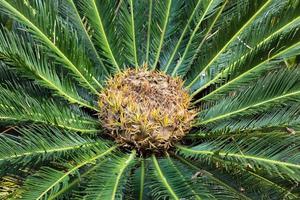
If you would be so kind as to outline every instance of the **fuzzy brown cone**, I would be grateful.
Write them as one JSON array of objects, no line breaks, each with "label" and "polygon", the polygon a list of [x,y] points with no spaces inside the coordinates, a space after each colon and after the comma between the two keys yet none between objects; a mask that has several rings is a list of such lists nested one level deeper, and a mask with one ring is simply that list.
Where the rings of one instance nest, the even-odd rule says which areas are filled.
[{"label": "fuzzy brown cone", "polygon": [[167,149],[175,142],[181,139],[188,131],[191,127],[193,119],[195,115],[196,111],[190,108],[190,98],[188,93],[182,89],[183,85],[183,81],[178,78],[173,78],[160,72],[148,71],[144,68],[140,69],[129,69],[116,75],[108,80],[106,88],[101,94],[99,98],[100,114],[100,118],[103,126],[116,141],[118,143],[126,147],[136,148],[140,151],[149,150],[157,151]]}]

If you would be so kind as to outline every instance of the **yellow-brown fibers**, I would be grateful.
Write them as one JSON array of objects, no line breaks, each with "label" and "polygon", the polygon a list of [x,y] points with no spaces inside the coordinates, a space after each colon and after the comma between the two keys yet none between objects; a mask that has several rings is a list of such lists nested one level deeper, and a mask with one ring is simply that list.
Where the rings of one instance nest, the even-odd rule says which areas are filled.
[{"label": "yellow-brown fibers", "polygon": [[122,72],[107,80],[107,85],[100,95],[99,100],[100,113],[99,114],[102,125],[106,130],[117,142],[123,146],[137,149],[140,151],[149,150],[156,151],[165,150],[171,147],[173,143],[181,139],[188,131],[191,127],[196,111],[190,108],[190,97],[187,91],[183,90],[183,81],[179,78],[174,78],[160,72],[148,71],[145,67],[138,69],[129,69]]}]

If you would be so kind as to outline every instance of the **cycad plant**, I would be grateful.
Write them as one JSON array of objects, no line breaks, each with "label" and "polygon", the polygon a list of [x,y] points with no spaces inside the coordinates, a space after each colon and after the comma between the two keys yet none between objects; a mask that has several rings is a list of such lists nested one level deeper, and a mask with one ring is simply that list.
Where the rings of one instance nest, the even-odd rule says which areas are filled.
[{"label": "cycad plant", "polygon": [[103,200],[130,199],[300,199],[300,67],[299,63],[300,47],[300,0],[0,0],[1,25],[0,38],[0,199],[99,199]]}]

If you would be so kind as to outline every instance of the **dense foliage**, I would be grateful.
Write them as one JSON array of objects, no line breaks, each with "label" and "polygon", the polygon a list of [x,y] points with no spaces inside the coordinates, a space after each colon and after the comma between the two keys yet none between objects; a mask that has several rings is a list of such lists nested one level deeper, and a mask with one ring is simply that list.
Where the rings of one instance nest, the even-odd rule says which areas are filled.
[{"label": "dense foliage", "polygon": [[[299,199],[300,193],[300,75],[300,0],[294,0],[84,0],[0,0],[0,172],[0,199],[153,199]],[[193,98],[192,102],[198,113],[192,129],[184,138],[167,151],[143,156],[135,150],[122,147],[108,137],[97,116],[100,110],[98,106],[99,95],[106,87],[106,80],[129,67],[137,68],[146,64],[149,70],[159,70],[173,77],[181,77],[184,81],[184,87]]]}]

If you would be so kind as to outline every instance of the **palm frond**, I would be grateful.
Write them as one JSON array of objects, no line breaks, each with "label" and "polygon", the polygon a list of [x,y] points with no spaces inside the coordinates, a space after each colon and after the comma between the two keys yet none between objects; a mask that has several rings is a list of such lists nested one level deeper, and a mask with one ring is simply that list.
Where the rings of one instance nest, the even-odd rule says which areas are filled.
[{"label": "palm frond", "polygon": [[170,0],[166,1],[153,1],[151,23],[150,29],[151,27],[150,33],[149,31],[151,41],[150,46],[149,53],[150,53],[149,57],[149,61],[152,69],[159,68],[167,61],[163,61],[165,56],[162,55],[163,50],[170,48],[170,43],[174,42],[168,38],[174,37],[175,31],[174,33],[175,28],[181,23],[182,19],[178,17],[182,15],[183,8],[182,10],[183,5],[183,1],[174,0]]},{"label": "palm frond", "polygon": [[254,182],[258,182],[258,185],[255,187],[250,187],[246,188],[251,191],[249,192],[252,193],[252,198],[259,198],[263,192],[263,196],[265,196],[271,198],[278,198],[295,199],[299,198],[299,194],[298,194],[294,192],[292,187],[290,188],[286,186],[289,184],[283,184],[283,186],[268,178],[262,175],[260,175],[250,171],[244,172],[246,171],[242,171],[240,174],[243,181],[242,182],[245,186],[249,185]]},{"label": "palm frond", "polygon": [[141,67],[142,64],[147,64],[147,55],[148,42],[149,42],[150,45],[150,37],[148,41],[148,37],[148,25],[152,25],[148,23],[149,14],[151,7],[150,3],[151,4],[152,0],[148,0],[144,1],[133,1],[133,5],[134,13],[133,11],[134,17],[135,33],[136,43],[137,53],[138,63]]},{"label": "palm frond", "polygon": [[89,27],[86,22],[85,19],[80,16],[80,13],[76,5],[74,0],[69,0],[67,1],[59,1],[60,6],[59,9],[59,14],[63,16],[65,18],[69,19],[68,22],[72,24],[76,29],[80,35],[83,35],[85,42],[86,47],[88,50],[89,56],[91,53],[91,57],[92,57],[95,64],[96,65],[100,65],[101,69],[98,70],[104,70],[103,74],[107,76],[108,74],[109,76],[109,70],[108,70],[106,65],[103,63],[103,59],[100,55],[96,48],[96,46],[93,42],[91,37],[90,36],[90,32]]},{"label": "palm frond", "polygon": [[[277,35],[271,39],[270,43],[263,43],[244,57],[244,58],[229,68],[226,68],[222,73],[219,78],[224,80],[216,90],[212,91],[207,95],[195,101],[198,102],[205,100],[212,100],[225,94],[232,90],[233,87],[246,85],[264,73],[272,68],[277,68],[278,63],[283,62],[284,60],[294,56],[299,53],[300,40],[299,35],[299,30],[300,20],[296,20],[298,26],[294,26],[284,35]],[[255,55],[259,55],[261,59],[259,60],[255,59]],[[195,92],[194,91],[193,96],[198,93],[199,90]]]},{"label": "palm frond", "polygon": [[201,7],[201,1],[199,0],[193,9],[191,14],[188,20],[186,25],[183,30],[177,42],[176,43],[174,50],[173,49],[169,59],[168,58],[168,62],[164,68],[164,70],[165,74],[168,70],[178,50],[182,41],[183,41],[185,35],[188,31],[192,22],[196,16],[197,13]]},{"label": "palm frond", "polygon": [[137,45],[137,36],[136,38],[137,32],[136,34],[137,28],[135,22],[135,5],[133,1],[134,0],[125,0],[120,3],[120,6],[118,16],[117,15],[118,20],[118,24],[121,28],[121,33],[123,38],[124,52],[126,60],[126,65],[130,65],[135,67],[137,68],[139,64],[137,54],[138,56]]},{"label": "palm frond", "polygon": [[[251,46],[250,50],[243,48],[237,49],[234,53],[230,55],[230,60],[224,58],[223,63],[219,63],[215,70],[211,70],[211,73],[207,74],[207,76],[203,77],[200,84],[198,89],[193,93],[196,94],[202,91],[213,84],[218,85],[218,87],[234,77],[231,76],[238,73],[236,71],[234,74],[234,69],[248,67],[249,63],[249,59],[247,57],[251,56],[254,62],[254,58],[258,54],[261,58],[262,51],[257,50],[261,48],[264,49],[267,54],[273,47],[277,45],[276,42],[280,41],[280,37],[276,37],[279,35],[289,35],[290,32],[298,26],[299,26],[300,20],[298,12],[299,8],[295,7],[295,8],[288,4],[288,6],[282,6],[277,12],[270,14],[267,19],[259,21],[258,23],[255,23],[250,33],[246,33],[244,37],[242,38],[239,37],[241,41],[247,41],[247,46]],[[269,57],[265,57],[265,59],[269,60]],[[252,37],[253,34],[257,37]],[[268,48],[264,47],[268,46]],[[259,61],[262,62],[263,60]]]},{"label": "palm frond", "polygon": [[[170,197],[173,199],[189,198],[193,197],[197,199],[207,198],[207,197],[211,196],[206,189],[206,186],[201,184],[197,184],[191,181],[192,173],[186,169],[182,167],[178,168],[180,163],[173,164],[175,162],[170,159],[158,159],[154,156],[152,156],[152,164],[150,170],[150,176],[152,180],[148,182],[150,188],[153,199],[157,199]],[[197,185],[197,187],[193,186]]]},{"label": "palm frond", "polygon": [[82,198],[89,199],[112,199],[110,200],[118,199],[122,199],[127,176],[131,168],[135,163],[135,151],[132,151],[129,155],[124,154],[116,155],[105,161],[102,165],[100,165],[98,169],[94,171],[92,178],[83,194],[87,194]]},{"label": "palm frond", "polygon": [[0,61],[0,79],[1,83],[7,81],[12,82],[10,81],[14,80],[18,81],[22,79],[21,78],[17,76],[17,74],[12,70],[8,69],[7,65],[2,61]]},{"label": "palm frond", "polygon": [[115,24],[115,13],[113,9],[117,6],[116,3],[118,2],[101,2],[101,6],[99,2],[94,0],[82,1],[78,1],[78,7],[81,13],[84,13],[84,16],[88,19],[89,27],[93,30],[92,35],[92,40],[96,46],[98,50],[99,54],[105,58],[105,64],[112,67],[110,67],[113,72],[118,72],[121,68],[121,62],[116,58],[120,58],[119,49],[118,39],[116,39],[117,35],[112,33],[113,27]]},{"label": "palm frond", "polygon": [[[283,182],[283,186],[273,180],[268,178],[266,174],[260,174],[253,172],[250,168],[240,169],[240,167],[233,163],[227,162],[228,166],[232,166],[227,169],[223,169],[218,163],[221,162],[225,162],[215,157],[209,165],[201,160],[193,160],[185,159],[180,156],[179,155],[179,159],[193,169],[197,170],[197,174],[203,177],[207,177],[208,181],[218,184],[218,189],[214,192],[216,193],[220,192],[221,186],[225,189],[228,194],[229,199],[253,199],[262,198],[262,197],[267,199],[278,198],[278,197],[290,199],[297,198],[297,194],[291,191],[288,187],[287,181]],[[214,184],[211,186],[214,187]]]},{"label": "palm frond", "polygon": [[[245,199],[300,199],[300,116],[300,77],[300,0],[187,0],[146,0],[142,1],[128,0],[0,0],[0,199],[105,199],[124,199],[128,200],[143,199]],[[102,105],[98,101],[104,91],[109,92],[108,79],[124,73],[128,68],[147,67],[149,71],[156,71],[166,78],[182,83],[180,87],[187,91],[191,107],[181,108],[195,113],[182,136],[168,141],[171,145],[158,144],[165,131],[169,132],[176,131],[180,124],[175,123],[173,129],[156,127],[163,132],[158,135],[150,130],[139,130],[153,136],[152,141],[146,141],[148,148],[135,147],[139,135],[130,131],[137,123],[129,123],[125,130],[133,136],[124,142],[120,141],[122,127],[111,130],[101,123],[105,121],[100,112]],[[153,85],[161,83],[141,74],[138,79],[150,81],[150,90],[157,93],[157,98],[149,96],[154,102],[163,103],[165,94],[171,99],[175,95],[170,84],[164,82],[159,92]],[[152,145],[153,141],[161,146],[158,150]],[[135,93],[141,89],[138,82]],[[126,82],[120,87],[126,90]],[[116,134],[120,135],[119,139],[112,136]],[[128,80],[133,78],[129,72]],[[173,101],[175,107],[180,105]]]},{"label": "palm frond", "polygon": [[298,79],[299,68],[290,70],[286,69],[280,70],[269,74],[250,87],[236,95],[231,96],[219,102],[214,106],[207,110],[201,111],[199,121],[196,125],[202,125],[210,123],[214,123],[220,120],[230,119],[230,117],[244,115],[249,115],[261,112],[275,106],[281,105],[289,101],[293,102],[298,102],[299,94],[299,77]]},{"label": "palm frond", "polygon": [[[96,94],[98,93],[96,86],[101,88],[101,85],[94,76],[88,67],[89,61],[86,57],[83,51],[84,48],[79,47],[78,37],[76,31],[61,19],[58,19],[56,10],[58,10],[54,1],[48,2],[42,2],[38,0],[30,2],[31,4],[18,1],[12,0],[1,0],[0,10],[7,15],[25,25],[30,33],[33,35],[35,40],[39,41],[45,51],[49,52],[53,58],[63,66],[72,71],[73,74],[82,85],[92,90]],[[59,39],[55,36],[60,35]],[[47,14],[51,13],[51,15]]]},{"label": "palm frond", "polygon": [[[12,88],[17,88],[20,90],[24,90],[29,95],[35,98],[39,98],[42,96],[46,98],[48,98],[52,95],[50,91],[38,85],[33,81],[24,77],[19,76],[19,73],[13,68],[9,66],[5,63],[1,61],[0,62],[0,85]],[[22,85],[20,85],[20,82],[22,82]],[[39,94],[36,93],[38,92]]]},{"label": "palm frond", "polygon": [[[92,167],[91,167],[77,177],[72,179],[68,184],[68,185],[62,188],[58,191],[57,192],[53,192],[48,198],[48,200],[51,200],[60,199],[66,196],[68,197],[72,196],[70,197],[76,196],[76,191],[77,188],[79,188],[80,184],[83,184],[84,180],[88,178],[87,177],[97,169],[99,168],[105,158],[102,161],[97,164]],[[69,194],[71,193],[75,193],[75,194],[71,195]],[[107,157],[106,159],[108,159]]]},{"label": "palm frond", "polygon": [[54,68],[53,63],[45,55],[41,53],[39,47],[26,42],[22,37],[21,37],[4,29],[0,31],[0,59],[12,68],[19,70],[21,75],[36,80],[39,84],[56,92],[56,94],[64,98],[72,103],[76,103],[82,106],[97,110],[97,109],[79,95],[76,88],[69,78],[65,77],[63,78],[58,76],[58,75]]},{"label": "palm frond", "polygon": [[[163,2],[161,1],[155,1],[154,4],[153,11],[155,14],[153,15],[159,17],[157,18],[153,18],[153,22],[151,22],[154,26],[151,26],[152,30],[151,29],[152,37],[152,42],[151,47],[152,45],[155,49],[155,53],[153,59],[153,63],[151,67],[153,69],[155,69],[157,64],[159,61],[160,54],[162,49],[164,39],[166,32],[169,19],[171,11],[172,0],[168,0]],[[155,22],[157,25],[155,26]]]},{"label": "palm frond", "polygon": [[[93,153],[91,152],[88,154],[81,154],[74,158],[75,164],[68,163],[63,166],[67,169],[63,171],[62,170],[58,170],[48,167],[43,167],[37,172],[25,180],[24,184],[20,190],[23,191],[21,195],[22,195],[22,199],[48,199],[51,195],[68,186],[68,181],[69,183],[71,177],[77,175],[79,169],[102,158],[113,151],[115,147],[106,148],[102,148]],[[31,188],[35,188],[34,192]]]},{"label": "palm frond", "polygon": [[136,169],[133,175],[133,186],[132,184],[133,190],[133,199],[136,199],[141,200],[146,199],[147,194],[146,193],[145,189],[147,188],[145,186],[147,174],[147,162],[146,160],[142,158],[139,163],[140,165],[138,169]]},{"label": "palm frond", "polygon": [[291,135],[279,133],[277,134],[273,133],[270,135],[264,135],[260,137],[248,135],[238,136],[233,139],[230,137],[226,139],[222,137],[220,139],[210,140],[191,148],[181,146],[177,146],[179,155],[181,154],[189,158],[200,159],[210,164],[214,158],[219,159],[219,163],[222,167],[227,168],[227,163],[233,163],[241,169],[250,168],[255,172],[265,172],[273,176],[280,176],[292,180],[299,181],[299,171],[300,167],[299,162],[299,150],[298,152],[299,144],[299,135]]},{"label": "palm frond", "polygon": [[[222,6],[222,1],[216,0],[218,1],[207,1],[203,3],[204,2],[200,1],[205,5],[202,5],[203,9],[203,10],[200,16],[198,16],[199,20],[198,20],[196,25],[190,36],[182,54],[175,65],[175,66],[172,71],[171,75],[174,76],[178,75],[179,76],[185,75],[188,70],[189,66],[196,56],[204,41],[214,25],[215,22],[222,12],[225,7],[227,3],[227,1],[223,2]],[[210,17],[208,16],[212,16],[213,19],[211,23],[209,28],[203,32],[202,29],[199,33],[200,26],[205,19]],[[215,16],[214,13],[218,13]],[[199,44],[199,40],[201,41]]]},{"label": "palm frond", "polygon": [[84,132],[89,132],[93,133],[98,132],[96,128],[98,126],[96,121],[87,115],[80,111],[75,111],[75,108],[73,111],[63,103],[59,103],[53,100],[49,99],[38,99],[26,94],[22,87],[12,87],[10,83],[8,86],[0,86],[1,93],[0,96],[0,107],[1,105],[0,116],[1,122],[12,122],[12,124],[20,124],[26,122],[31,122],[43,124],[47,124],[53,126],[64,128],[75,131]]},{"label": "palm frond", "polygon": [[184,158],[178,155],[174,155],[175,159],[176,158],[184,164],[194,172],[193,178],[194,177],[195,178],[200,177],[205,181],[207,185],[209,190],[214,194],[216,198],[220,198],[220,199],[224,198],[233,199],[251,199],[245,195],[236,188],[234,187],[229,183],[223,180],[222,177],[219,177],[212,171],[203,167],[203,163],[202,163],[198,165],[197,166],[198,162],[192,161]]},{"label": "palm frond", "polygon": [[252,116],[246,116],[242,118],[234,117],[229,120],[222,121],[219,123],[212,126],[206,126],[205,129],[209,131],[213,133],[219,132],[218,133],[224,132],[228,133],[241,132],[249,131],[258,130],[269,128],[270,129],[287,128],[291,128],[296,127],[300,124],[300,120],[299,116],[300,108],[297,103],[282,107],[284,108],[279,108],[281,109],[275,108],[269,111],[264,112],[260,114],[256,114]]},{"label": "palm frond", "polygon": [[75,153],[79,153],[88,152],[93,149],[105,146],[105,142],[101,140],[97,140],[87,137],[83,137],[77,134],[65,131],[60,130],[55,128],[51,128],[43,126],[22,126],[24,127],[14,128],[16,134],[19,135],[4,134],[4,133],[0,135],[0,144],[1,142],[0,153],[1,173],[5,173],[7,170],[11,170],[11,168],[23,166],[28,166],[31,164],[36,164],[42,161],[49,160],[57,160],[63,157],[68,157]]},{"label": "palm frond", "polygon": [[[241,5],[237,11],[237,14],[243,12],[243,16],[238,15],[235,17],[231,18],[232,27],[227,25],[227,27],[231,27],[232,30],[227,30],[226,36],[222,34],[223,38],[220,40],[218,44],[216,43],[216,47],[209,47],[214,52],[209,54],[211,55],[206,55],[209,59],[206,58],[207,62],[203,62],[200,66],[195,66],[189,75],[192,75],[188,79],[187,88],[191,88],[202,76],[202,74],[206,72],[219,58],[227,49],[232,43],[237,40],[238,36],[248,29],[251,24],[258,18],[263,17],[262,13],[269,7],[273,0],[266,0],[262,1],[257,1],[249,3],[248,1],[244,1],[240,3]],[[272,9],[268,9],[268,13],[272,11]],[[226,21],[223,22],[226,24]],[[202,53],[205,55],[205,52]]]}]

